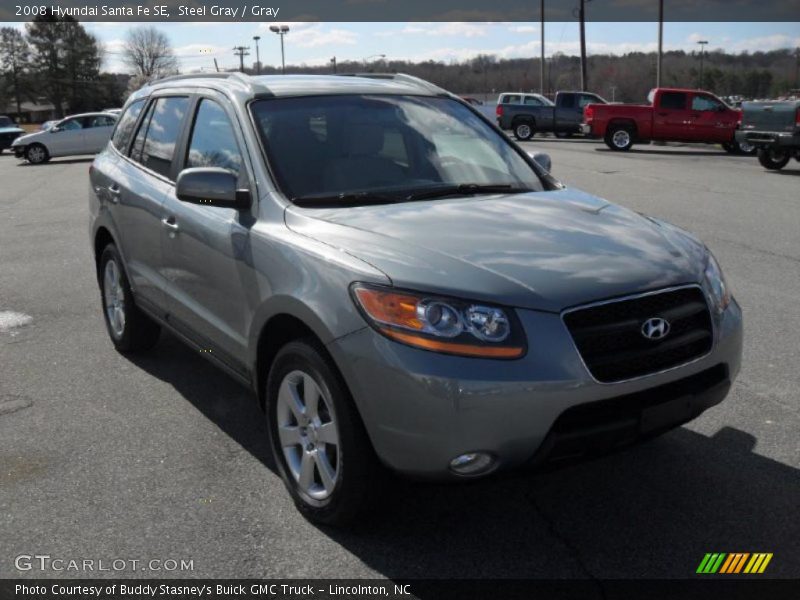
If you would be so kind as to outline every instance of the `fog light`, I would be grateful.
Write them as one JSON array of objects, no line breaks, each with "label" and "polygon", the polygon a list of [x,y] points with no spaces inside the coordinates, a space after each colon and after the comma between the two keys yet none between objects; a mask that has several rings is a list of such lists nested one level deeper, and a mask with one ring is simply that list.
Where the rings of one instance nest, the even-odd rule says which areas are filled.
[{"label": "fog light", "polygon": [[457,474],[465,476],[472,476],[484,474],[491,470],[495,465],[495,460],[490,454],[482,452],[474,452],[460,455],[453,459],[450,463],[450,469]]}]

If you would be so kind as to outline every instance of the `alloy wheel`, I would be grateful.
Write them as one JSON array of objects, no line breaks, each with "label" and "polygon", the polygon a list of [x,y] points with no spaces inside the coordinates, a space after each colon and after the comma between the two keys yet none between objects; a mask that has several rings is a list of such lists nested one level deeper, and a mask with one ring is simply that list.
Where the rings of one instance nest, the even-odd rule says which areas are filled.
[{"label": "alloy wheel", "polygon": [[629,145],[631,140],[630,134],[627,130],[621,129],[613,133],[612,140],[615,147],[620,148],[625,148]]},{"label": "alloy wheel", "polygon": [[279,387],[276,411],[278,437],[288,469],[302,493],[317,501],[326,500],[333,492],[341,471],[341,459],[339,433],[332,402],[323,392],[312,376],[302,370],[294,370],[284,377]]},{"label": "alloy wheel", "polygon": [[118,339],[122,337],[124,333],[126,320],[125,303],[124,294],[120,271],[116,261],[112,260],[107,260],[104,271],[104,282],[103,289],[104,301],[106,313],[112,334]]}]

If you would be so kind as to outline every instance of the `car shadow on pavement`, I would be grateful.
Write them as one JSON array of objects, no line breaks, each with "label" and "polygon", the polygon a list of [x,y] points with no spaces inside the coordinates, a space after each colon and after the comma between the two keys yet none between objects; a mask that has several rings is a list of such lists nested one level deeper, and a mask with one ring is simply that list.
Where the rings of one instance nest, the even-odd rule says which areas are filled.
[{"label": "car shadow on pavement", "polygon": [[[667,155],[690,156],[711,156],[741,158],[755,160],[753,156],[733,154],[728,153],[722,150],[684,150],[680,149],[670,150],[662,150],[649,148],[645,149],[632,148],[623,154],[650,154]],[[606,147],[597,147],[594,151],[612,154],[621,152],[613,150]]]},{"label": "car shadow on pavement", "polygon": [[38,164],[32,164],[23,159],[18,159],[22,161],[17,164],[18,167],[47,167],[48,165],[69,164],[86,163],[93,162],[95,156],[85,156],[87,157],[75,158],[54,158],[44,163]]},{"label": "car shadow on pavement", "polygon": [[[800,519],[796,518],[800,495],[800,471],[758,454],[757,440],[749,433],[725,426],[710,437],[681,427],[655,440],[617,453],[548,471],[515,473],[462,484],[433,484],[388,477],[380,506],[351,530],[318,529],[379,574],[390,579],[419,578],[568,578],[607,579],[691,577],[706,552],[774,552],[767,575],[797,578],[800,573]],[[264,421],[250,393],[167,334],[150,355],[132,358],[136,365],[170,384],[211,421],[271,470],[276,470],[270,454]],[[725,410],[725,404],[712,410]]]}]

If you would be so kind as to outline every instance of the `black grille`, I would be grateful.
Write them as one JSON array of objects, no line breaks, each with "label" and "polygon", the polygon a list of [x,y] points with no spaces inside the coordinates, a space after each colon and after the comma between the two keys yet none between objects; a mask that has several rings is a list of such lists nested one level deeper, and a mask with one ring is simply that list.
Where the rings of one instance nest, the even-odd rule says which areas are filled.
[{"label": "black grille", "polygon": [[[713,339],[713,327],[704,294],[699,288],[691,287],[616,301],[565,313],[564,320],[586,365],[595,379],[602,382],[614,382],[653,373],[683,364],[706,354],[711,350]],[[653,317],[659,317],[669,321],[670,329],[666,336],[656,341],[648,339],[641,333],[644,322]]]}]

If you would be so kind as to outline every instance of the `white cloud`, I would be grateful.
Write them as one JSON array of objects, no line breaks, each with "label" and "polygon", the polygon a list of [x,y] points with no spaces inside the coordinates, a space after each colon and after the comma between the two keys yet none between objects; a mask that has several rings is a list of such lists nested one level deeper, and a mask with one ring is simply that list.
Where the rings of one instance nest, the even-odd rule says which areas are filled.
[{"label": "white cloud", "polygon": [[[296,22],[286,24],[291,28],[286,35],[286,45],[291,44],[303,48],[312,48],[335,45],[356,45],[358,38],[358,34],[350,30],[336,27],[331,27],[315,22]],[[269,31],[270,24],[260,24],[260,29]]]},{"label": "white cloud", "polygon": [[446,36],[450,37],[455,36],[467,38],[483,37],[489,34],[489,28],[497,24],[491,23],[455,22],[429,23],[420,22],[409,24],[399,31],[387,31],[377,32],[372,35],[380,37],[392,37],[398,35],[414,35],[433,36],[437,37]]}]

